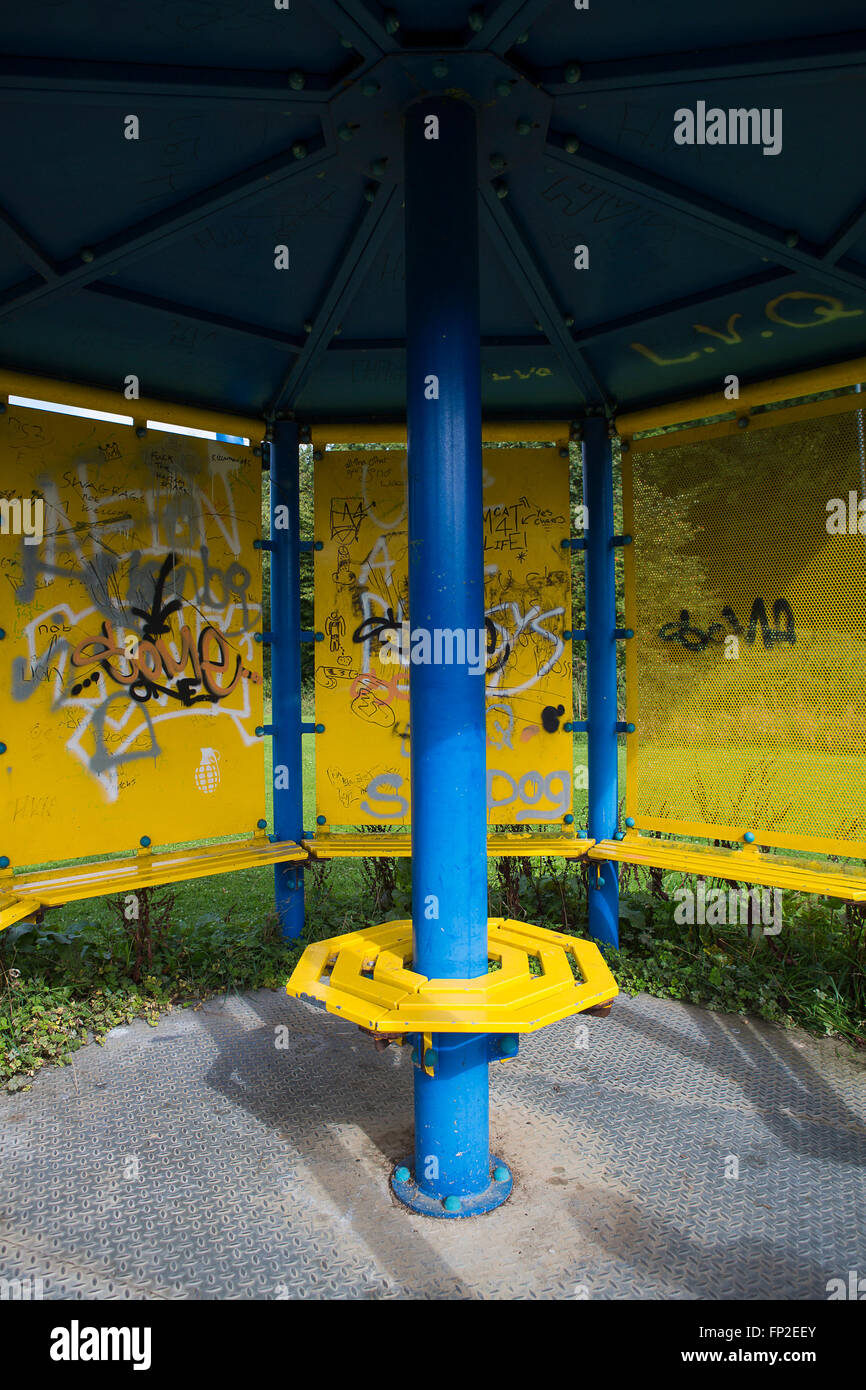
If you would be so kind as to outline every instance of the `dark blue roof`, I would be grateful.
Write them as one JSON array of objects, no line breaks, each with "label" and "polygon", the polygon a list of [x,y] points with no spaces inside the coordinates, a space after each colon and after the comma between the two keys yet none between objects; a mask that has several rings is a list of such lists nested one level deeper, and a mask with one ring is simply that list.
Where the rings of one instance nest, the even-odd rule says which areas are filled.
[{"label": "dark blue roof", "polygon": [[[49,0],[32,7],[3,2],[0,81],[0,364],[113,388],[134,371],[145,394],[258,414],[284,408],[304,419],[400,417],[405,399],[401,109],[427,92],[453,91],[475,104],[479,119],[484,404],[489,416],[574,416],[586,403],[629,407],[715,389],[729,371],[746,381],[844,359],[866,350],[866,41],[861,0],[728,0],[722,5],[615,0],[502,3],[479,9],[449,0],[395,0],[393,13],[358,0],[291,0],[287,11],[266,0],[153,0],[137,6],[110,0]],[[674,112],[707,108],[782,111],[782,146],[676,144]],[[290,271],[273,270],[274,245],[290,247]],[[574,269],[574,246],[589,246],[590,270]],[[139,140],[124,139],[124,116],[139,117]]]}]

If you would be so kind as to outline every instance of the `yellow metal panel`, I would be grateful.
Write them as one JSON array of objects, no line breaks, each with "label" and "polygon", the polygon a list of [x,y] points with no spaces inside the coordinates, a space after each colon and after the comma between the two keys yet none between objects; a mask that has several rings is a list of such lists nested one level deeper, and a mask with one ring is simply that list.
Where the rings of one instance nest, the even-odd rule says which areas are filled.
[{"label": "yellow metal panel", "polygon": [[[305,951],[286,987],[289,995],[323,1005],[332,1013],[373,1031],[402,1033],[465,1032],[530,1032],[571,1015],[610,1001],[619,990],[595,943],[565,936],[521,922],[489,919],[488,950],[490,957],[508,959],[507,968],[474,979],[431,980],[403,969],[402,963],[411,953],[412,921],[401,921],[317,943]],[[529,968],[532,956],[539,960],[543,973],[534,976]],[[370,977],[359,973],[370,966],[369,953],[378,953]],[[323,979],[323,964],[329,959],[334,966],[329,976]],[[568,960],[574,959],[582,979],[576,979]],[[522,970],[516,970],[516,956],[522,956]]]},{"label": "yellow metal panel", "polygon": [[0,852],[16,866],[132,849],[144,835],[156,845],[223,836],[252,829],[264,814],[264,755],[255,730],[262,722],[262,649],[253,636],[261,627],[261,556],[251,543],[261,532],[260,462],[247,447],[150,431],[140,439],[131,427],[15,407],[0,416],[0,454],[3,497],[44,503],[43,536],[0,535],[0,655],[0,738],[7,748],[0,756]]},{"label": "yellow metal panel", "polygon": [[[627,653],[627,714],[638,730],[628,741],[626,812],[643,828],[737,840],[751,831],[759,844],[860,856],[866,853],[866,787],[862,773],[866,751],[866,632],[866,538],[859,529],[860,453],[857,411],[835,399],[761,417],[761,426],[699,440],[691,430],[669,438],[663,448],[623,455],[625,526],[635,539],[626,552],[627,623],[637,634]],[[845,511],[845,530],[837,529],[839,511]]]},{"label": "yellow metal panel", "polygon": [[[316,719],[326,730],[316,738],[317,812],[331,826],[368,824],[403,828],[409,825],[409,711],[410,647],[408,639],[406,457],[402,451],[345,450],[327,451],[316,464],[316,534],[324,543],[315,556],[316,626],[325,639],[316,644]],[[496,650],[479,653],[479,680],[486,678],[490,822],[560,825],[572,806],[572,740],[562,726],[572,718],[572,651],[562,632],[571,627],[570,565],[560,543],[569,533],[568,461],[555,449],[490,451],[485,457],[484,513],[487,619]],[[347,845],[342,853],[402,853],[366,843],[359,851]],[[445,635],[449,656],[453,637]]]}]

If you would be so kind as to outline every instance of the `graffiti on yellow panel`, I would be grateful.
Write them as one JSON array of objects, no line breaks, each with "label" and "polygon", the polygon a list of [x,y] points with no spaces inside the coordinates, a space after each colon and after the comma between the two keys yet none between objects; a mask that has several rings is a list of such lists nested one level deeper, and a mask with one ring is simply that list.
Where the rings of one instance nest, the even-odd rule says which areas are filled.
[{"label": "graffiti on yellow panel", "polygon": [[[409,621],[406,456],[401,451],[332,451],[325,452],[316,472],[316,535],[324,542],[315,562],[316,627],[324,636],[316,646],[316,719],[326,730],[316,738],[317,812],[332,826],[358,825],[405,826],[411,823],[409,685],[418,645]],[[562,727],[572,719],[572,658],[562,633],[571,626],[571,576],[561,543],[569,528],[568,466],[555,449],[485,451],[483,517],[486,604],[485,631],[464,636],[467,665],[473,666],[473,639],[478,637],[478,672],[486,680],[488,815],[491,824],[558,823],[572,810],[572,740]]]},{"label": "graffiti on yellow panel", "polygon": [[14,522],[16,501],[41,502],[42,535],[17,535],[11,523],[0,536],[0,627],[5,631],[0,696],[3,777],[0,852],[17,865],[134,849],[143,836],[162,844],[251,830],[262,813],[264,762],[256,727],[263,722],[261,646],[253,638],[261,623],[261,567],[253,542],[261,528],[260,468],[248,448],[152,431],[140,440],[131,427],[18,408],[0,417],[2,516]]}]

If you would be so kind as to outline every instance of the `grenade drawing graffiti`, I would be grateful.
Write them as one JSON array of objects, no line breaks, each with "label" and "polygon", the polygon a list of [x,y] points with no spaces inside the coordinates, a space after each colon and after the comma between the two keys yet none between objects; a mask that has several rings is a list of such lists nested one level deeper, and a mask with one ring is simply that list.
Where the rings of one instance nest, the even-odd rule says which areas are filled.
[{"label": "grenade drawing graffiti", "polygon": [[208,794],[216,792],[221,780],[218,764],[221,756],[219,752],[211,748],[201,748],[201,760],[194,774],[196,787],[202,792]]}]

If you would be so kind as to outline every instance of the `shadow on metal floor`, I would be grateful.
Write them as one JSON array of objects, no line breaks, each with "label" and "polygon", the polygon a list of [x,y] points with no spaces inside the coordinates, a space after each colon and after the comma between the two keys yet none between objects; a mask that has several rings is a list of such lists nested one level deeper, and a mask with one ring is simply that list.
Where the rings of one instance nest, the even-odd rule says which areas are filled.
[{"label": "shadow on metal floor", "polygon": [[140,1022],[76,1053],[73,1066],[39,1073],[31,1091],[0,1096],[0,1279],[41,1278],[44,1298],[288,1298],[827,1299],[827,1282],[862,1266],[866,1249],[866,1062],[843,1044],[649,997],[619,998],[609,1020],[571,1019],[524,1040],[517,1061],[491,1067],[494,1147],[515,1169],[515,1193],[504,1207],[475,1221],[442,1223],[408,1215],[394,1204],[386,1184],[391,1165],[411,1152],[411,1063],[406,1049],[377,1053],[360,1031],[275,992],[262,991],[171,1014],[154,1029]]}]

